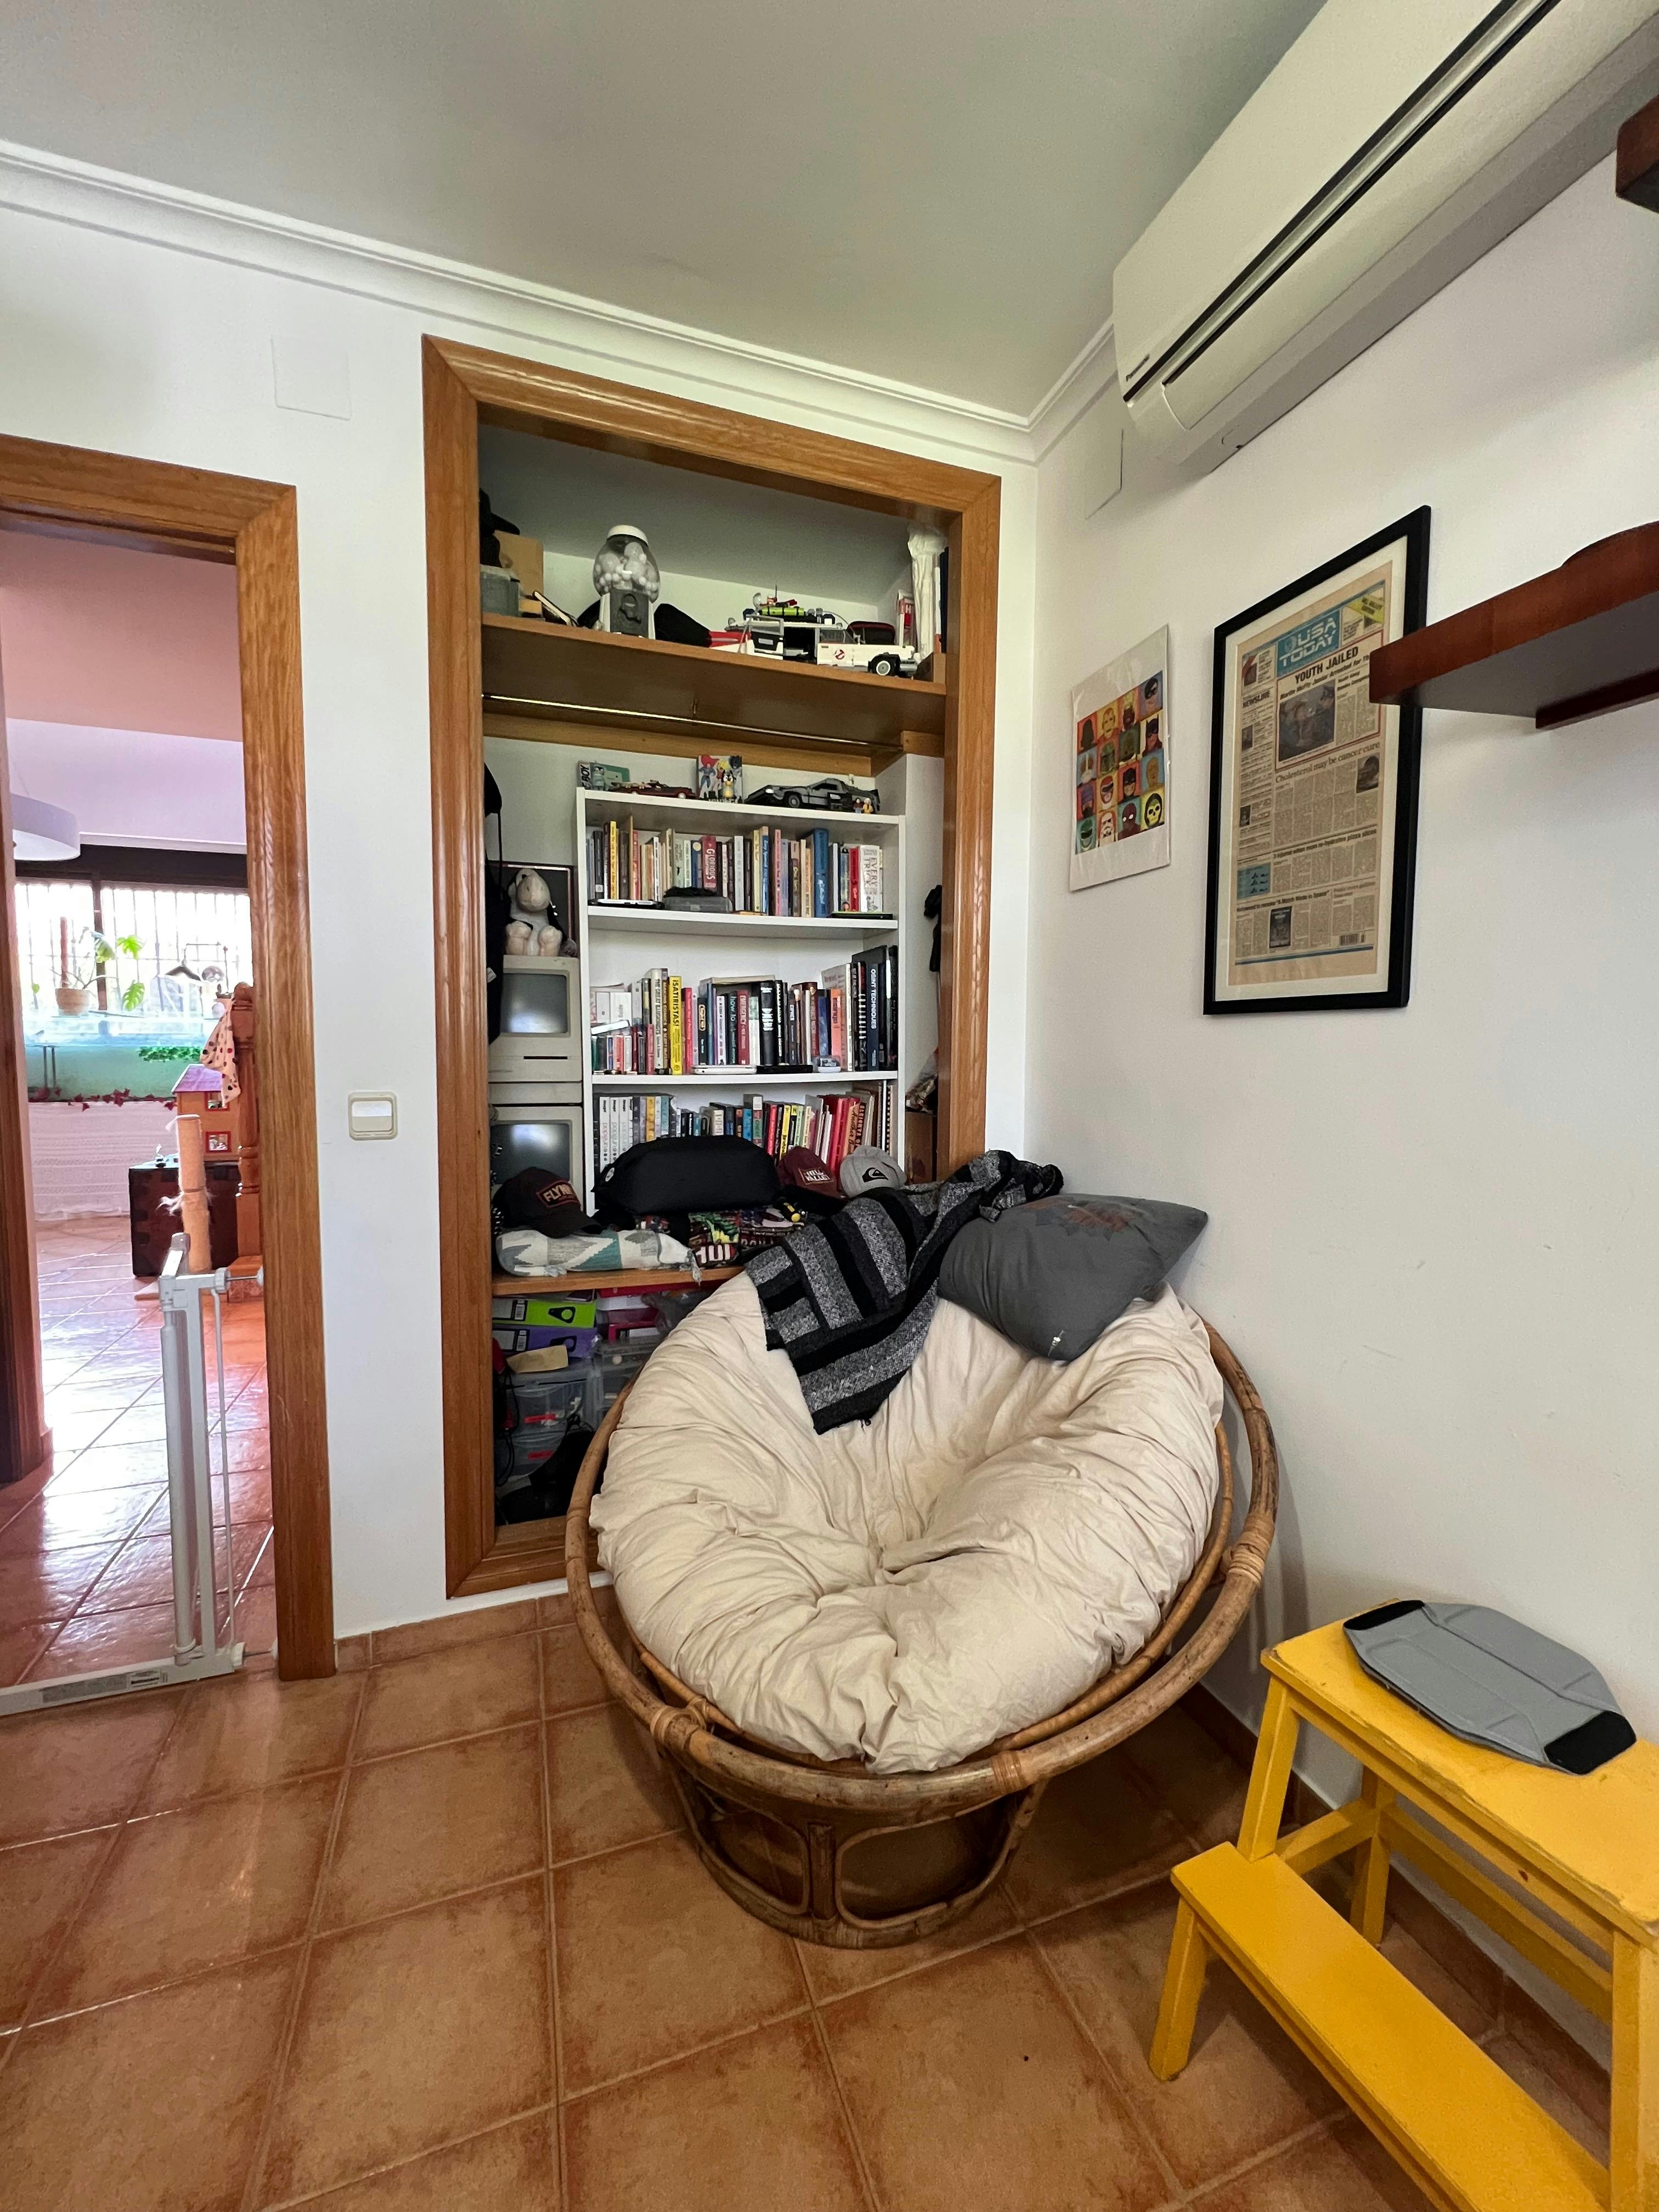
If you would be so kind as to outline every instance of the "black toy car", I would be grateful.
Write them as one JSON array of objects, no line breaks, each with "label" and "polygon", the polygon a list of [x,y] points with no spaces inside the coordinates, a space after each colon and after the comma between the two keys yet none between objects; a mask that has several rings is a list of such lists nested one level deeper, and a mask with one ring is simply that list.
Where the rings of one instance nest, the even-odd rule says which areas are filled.
[{"label": "black toy car", "polygon": [[744,804],[871,815],[876,811],[876,793],[861,789],[842,779],[830,776],[806,785],[766,787],[749,796]]}]

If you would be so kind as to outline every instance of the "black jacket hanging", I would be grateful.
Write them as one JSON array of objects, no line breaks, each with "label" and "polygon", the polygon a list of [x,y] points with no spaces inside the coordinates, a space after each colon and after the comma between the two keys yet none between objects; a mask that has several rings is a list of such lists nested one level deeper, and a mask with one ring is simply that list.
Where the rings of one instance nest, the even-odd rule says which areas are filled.
[{"label": "black jacket hanging", "polygon": [[[492,1043],[500,1032],[501,993],[506,933],[511,910],[503,855],[501,793],[487,766],[483,773],[484,849],[482,856],[484,878],[485,961],[487,992],[487,1037]],[[488,823],[493,815],[496,827],[496,852],[493,862],[489,857]]]}]

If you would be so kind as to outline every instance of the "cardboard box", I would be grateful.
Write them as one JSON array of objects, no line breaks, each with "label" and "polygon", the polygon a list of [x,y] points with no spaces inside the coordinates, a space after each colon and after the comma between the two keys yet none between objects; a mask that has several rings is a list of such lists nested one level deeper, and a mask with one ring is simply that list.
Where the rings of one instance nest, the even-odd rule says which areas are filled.
[{"label": "cardboard box", "polygon": [[503,532],[497,534],[501,565],[514,574],[525,593],[543,592],[544,587],[544,563],[543,543],[528,537]]}]

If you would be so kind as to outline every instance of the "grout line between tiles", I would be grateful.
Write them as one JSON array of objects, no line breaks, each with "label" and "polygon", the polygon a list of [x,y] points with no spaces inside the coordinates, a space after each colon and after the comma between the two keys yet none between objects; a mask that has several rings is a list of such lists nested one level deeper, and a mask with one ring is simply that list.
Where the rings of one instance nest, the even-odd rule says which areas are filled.
[{"label": "grout line between tiles", "polygon": [[[374,2166],[344,2182],[332,2181],[321,2189],[302,2196],[269,2200],[260,2212],[300,2212],[300,2208],[321,2203],[346,2188],[355,2189],[380,2178],[410,2168],[428,2158],[469,2142],[480,2141],[544,2115],[551,2119],[556,2108],[551,2102],[531,2106],[478,2129],[470,2130],[427,2146],[403,2158]],[[566,2199],[560,2198],[565,2212],[570,2212]]]},{"label": "grout line between tiles", "polygon": [[[21,2044],[22,2031],[36,2024],[38,2002],[58,1960],[86,1913],[94,1891],[101,1885],[122,1838],[131,1823],[188,1705],[191,1692],[188,1687],[176,1702],[170,1726],[163,1731],[152,1759],[137,1785],[126,1812],[112,1826],[106,1847],[93,1869],[65,1924],[59,1940],[40,1965],[15,2033],[0,2059],[1,2075],[13,2051]],[[97,1832],[96,1829],[82,1829],[73,1833]]]},{"label": "grout line between tiles", "polygon": [[1345,2103],[1332,2115],[1307,2123],[1279,2140],[1194,2185],[1182,2203],[1195,2204],[1218,2189],[1228,2188],[1272,2163],[1331,2134],[1346,2121],[1357,2117]]},{"label": "grout line between tiles", "polygon": [[735,2030],[684,2048],[615,2076],[572,2090],[562,2100],[562,2109],[588,2102],[599,2095],[660,2074],[696,2058],[749,2040],[777,2026],[809,2018],[813,2009],[805,2002]]},{"label": "grout line between tiles", "polygon": [[543,1861],[544,1969],[548,1995],[550,2051],[555,2108],[553,2122],[553,2151],[557,2165],[558,2202],[562,2208],[569,2208],[565,2136],[562,2112],[564,2084],[563,2039],[557,1972],[556,1905],[551,1854],[552,1830],[547,1732],[547,1703],[544,1654],[538,1643],[536,1656],[538,1709],[538,1726]]},{"label": "grout line between tiles", "polygon": [[1171,2203],[1185,2202],[1184,2187],[1149,2128],[1142,2121],[1116,2069],[1091,2030],[1082,2013],[1041,1945],[1029,1929],[1021,1929],[1022,1940],[1101,2069],[1133,2135],[1146,2149],[1169,2187]]},{"label": "grout line between tiles", "polygon": [[289,2068],[324,1902],[328,1887],[352,1771],[352,1754],[368,1699],[366,1674],[355,1706],[343,1765],[340,1767],[331,1818],[305,1932],[301,1937],[294,1978],[270,2073],[265,2100],[240,2200],[241,2212],[253,2212],[261,2195],[270,2142]]},{"label": "grout line between tiles", "polygon": [[810,2008],[812,2027],[829,2075],[870,2212],[884,2212],[874,2177],[830,2044],[826,2025],[815,2000]]},{"label": "grout line between tiles", "polygon": [[[462,1731],[454,1735],[368,1753],[350,1761],[354,1770],[383,1765],[390,1761],[453,1747],[459,1744],[504,1735],[521,1729],[538,1726],[538,1715],[527,1711],[518,1717],[486,1727]],[[372,1667],[363,1669],[348,1669],[343,1671],[363,1674],[367,1684],[377,1670]]]},{"label": "grout line between tiles", "polygon": [[553,1875],[574,1868],[589,1865],[597,1861],[660,1843],[665,1838],[679,1836],[690,1840],[690,1833],[682,1820],[647,1835],[630,1838],[623,1842],[605,1846],[596,1850],[556,1859],[550,1856],[549,1869]]}]

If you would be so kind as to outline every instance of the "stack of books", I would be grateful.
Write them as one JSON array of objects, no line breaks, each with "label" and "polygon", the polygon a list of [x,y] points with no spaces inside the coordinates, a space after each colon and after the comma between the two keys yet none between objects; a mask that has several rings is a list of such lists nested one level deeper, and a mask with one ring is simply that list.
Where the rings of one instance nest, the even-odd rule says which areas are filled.
[{"label": "stack of books", "polygon": [[873,1145],[891,1152],[896,1140],[894,1086],[882,1085],[779,1100],[755,1095],[732,1105],[682,1106],[672,1094],[635,1094],[597,1098],[594,1103],[594,1169],[596,1176],[634,1146],[670,1135],[732,1135],[751,1141],[777,1158],[800,1146],[815,1152],[833,1173],[860,1145]]},{"label": "stack of books", "polygon": [[725,836],[637,828],[630,817],[589,826],[587,836],[587,893],[592,902],[656,905],[671,888],[714,890],[730,897],[732,911],[782,917],[885,917],[888,914],[884,853],[878,843],[844,842],[822,828],[797,836],[769,827]]},{"label": "stack of books", "polygon": [[896,1071],[898,1050],[897,947],[890,945],[832,965],[815,981],[793,982],[773,976],[710,977],[691,984],[662,967],[652,969],[633,984],[593,987],[589,993],[593,1073],[615,1075],[685,1074],[732,1070],[820,1073]]}]

